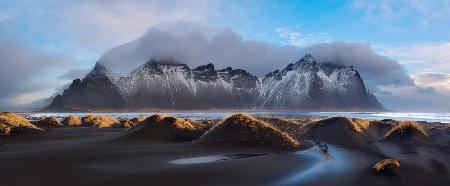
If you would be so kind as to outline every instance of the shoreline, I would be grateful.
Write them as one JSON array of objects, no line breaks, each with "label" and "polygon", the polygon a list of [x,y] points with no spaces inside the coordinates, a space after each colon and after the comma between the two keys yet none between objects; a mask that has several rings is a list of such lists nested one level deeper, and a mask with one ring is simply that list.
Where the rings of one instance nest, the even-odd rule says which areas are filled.
[{"label": "shoreline", "polygon": [[90,113],[101,115],[111,116],[119,118],[130,117],[135,117],[139,115],[152,115],[158,113],[173,115],[179,117],[202,119],[220,119],[235,113],[245,113],[261,117],[280,117],[290,119],[288,118],[296,119],[294,118],[317,117],[323,118],[330,117],[344,117],[364,119],[375,120],[389,119],[398,120],[412,120],[420,122],[424,122],[448,124],[450,123],[450,113],[416,113],[394,112],[304,112],[286,111],[288,112],[280,111],[259,111],[237,112],[228,110],[226,111],[215,111],[199,112],[195,111],[157,112],[60,112],[56,113],[48,112],[19,112],[17,113],[25,117],[32,116],[38,117],[43,116],[47,117],[52,116],[61,118],[71,115],[75,115],[83,117]]}]

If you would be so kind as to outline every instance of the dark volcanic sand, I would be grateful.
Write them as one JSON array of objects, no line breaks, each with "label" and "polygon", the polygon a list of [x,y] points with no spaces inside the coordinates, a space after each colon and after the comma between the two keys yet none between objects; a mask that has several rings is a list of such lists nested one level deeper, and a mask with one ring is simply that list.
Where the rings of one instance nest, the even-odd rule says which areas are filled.
[{"label": "dark volcanic sand", "polygon": [[[370,167],[385,156],[376,153],[350,150],[328,144],[328,155],[316,147],[299,152],[286,154],[270,152],[258,149],[237,149],[212,147],[193,143],[165,143],[153,141],[144,142],[118,139],[123,133],[124,129],[117,128],[101,129],[77,127],[52,128],[40,135],[28,135],[16,136],[0,141],[0,185],[157,185],[382,185],[446,185],[450,183],[448,168],[450,167],[448,153],[438,154],[440,159],[424,154],[404,154],[400,157],[401,167],[399,175],[377,175]],[[218,158],[223,160],[208,163],[180,164],[175,163],[186,163],[183,159],[201,157],[210,155],[232,155]],[[423,159],[424,166],[414,165],[415,155]],[[382,152],[396,154],[395,147],[388,147],[389,152]],[[423,152],[431,152],[424,148]]]}]

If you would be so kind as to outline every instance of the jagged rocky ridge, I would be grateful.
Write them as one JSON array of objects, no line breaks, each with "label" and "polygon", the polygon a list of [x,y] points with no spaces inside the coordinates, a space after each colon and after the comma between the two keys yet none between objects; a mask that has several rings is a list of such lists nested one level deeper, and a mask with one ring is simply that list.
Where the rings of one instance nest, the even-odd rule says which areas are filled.
[{"label": "jagged rocky ridge", "polygon": [[50,111],[122,109],[260,109],[345,109],[380,110],[384,109],[374,96],[366,90],[364,83],[358,72],[351,67],[347,66],[328,63],[317,63],[310,55],[306,55],[295,63],[288,65],[285,69],[272,72],[260,79],[244,70],[228,68],[216,70],[213,64],[209,64],[191,69],[186,65],[177,63],[173,61],[160,61],[152,59],[126,76],[118,76],[108,71],[101,63],[97,63],[93,70],[82,80],[76,79],[64,93],[55,97],[52,103],[43,110]]}]

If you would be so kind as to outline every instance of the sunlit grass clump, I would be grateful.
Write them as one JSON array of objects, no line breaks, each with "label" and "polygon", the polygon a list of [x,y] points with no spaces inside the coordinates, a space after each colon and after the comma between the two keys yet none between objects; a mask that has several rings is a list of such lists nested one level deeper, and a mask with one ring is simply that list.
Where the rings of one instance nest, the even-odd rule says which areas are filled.
[{"label": "sunlit grass clump", "polygon": [[21,116],[17,115],[13,113],[5,112],[1,112],[0,115],[0,136],[9,136],[22,133],[31,132],[42,132],[43,130],[30,123],[29,121]]},{"label": "sunlit grass clump", "polygon": [[198,122],[188,119],[183,119],[165,115],[156,114],[149,117],[142,121],[137,125],[128,130],[127,138],[142,139],[147,139],[167,141],[181,142],[186,141],[191,141],[199,138],[206,130],[205,126]]},{"label": "sunlit grass clump", "polygon": [[41,118],[40,120],[36,122],[39,127],[61,127],[63,126],[59,120],[60,119],[58,119],[54,117],[44,117],[46,118]]},{"label": "sunlit grass clump", "polygon": [[98,116],[91,120],[91,127],[96,128],[107,128],[114,127],[120,125],[120,123],[116,118],[109,116]]},{"label": "sunlit grass clump", "polygon": [[389,169],[396,169],[400,168],[400,163],[395,159],[385,159],[376,163],[373,167],[374,170],[378,173],[380,173]]},{"label": "sunlit grass clump", "polygon": [[69,116],[65,118],[62,122],[63,125],[68,126],[77,126],[82,124],[82,121],[80,117],[74,116]]},{"label": "sunlit grass clump", "polygon": [[369,120],[357,119],[351,118],[353,119],[348,119],[349,121],[350,126],[354,129],[353,130],[359,133],[362,133],[366,131],[370,126],[371,125],[371,121]]},{"label": "sunlit grass clump", "polygon": [[82,122],[85,124],[90,124],[96,117],[96,116],[92,114],[88,114],[87,116],[82,118]]},{"label": "sunlit grass clump", "polygon": [[420,136],[424,137],[428,137],[428,134],[424,127],[421,126],[421,125],[414,121],[401,121],[400,123],[395,126],[389,131],[387,133],[385,136],[386,139],[393,138],[393,137],[409,135],[416,133],[417,134]]}]

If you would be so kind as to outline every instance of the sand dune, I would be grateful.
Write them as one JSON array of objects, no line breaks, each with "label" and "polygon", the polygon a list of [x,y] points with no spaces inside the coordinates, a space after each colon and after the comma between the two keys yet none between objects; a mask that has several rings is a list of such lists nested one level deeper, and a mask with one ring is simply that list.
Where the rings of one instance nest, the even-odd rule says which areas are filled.
[{"label": "sand dune", "polygon": [[43,132],[43,130],[32,124],[26,119],[21,116],[12,113],[6,112],[1,112],[0,115],[0,137],[15,136],[13,135],[32,133],[39,133]]},{"label": "sand dune", "polygon": [[143,121],[147,118],[147,116],[141,115],[136,117],[132,119],[131,118],[131,122],[134,122],[132,123],[137,124]]},{"label": "sand dune", "polygon": [[63,124],[59,121],[60,120],[54,117],[44,117],[46,118],[42,118],[34,123],[36,124],[36,125],[40,127],[46,128],[53,127],[63,127]]},{"label": "sand dune", "polygon": [[417,123],[413,121],[402,121],[392,127],[392,129],[386,133],[383,142],[390,142],[395,144],[405,153],[411,153],[416,152],[417,147],[425,145],[429,142],[428,139],[428,133],[424,127]]},{"label": "sand dune", "polygon": [[127,118],[124,118],[120,120],[120,124],[124,127],[126,128],[130,128],[134,126],[135,124],[133,121]]},{"label": "sand dune", "polygon": [[92,114],[88,114],[87,116],[82,118],[82,122],[85,124],[90,124],[96,117],[96,116]]},{"label": "sand dune", "polygon": [[91,122],[91,127],[96,128],[107,128],[116,127],[120,127],[120,123],[116,118],[108,116],[96,116]]},{"label": "sand dune", "polygon": [[165,141],[183,142],[187,141],[191,141],[197,139],[205,132],[207,128],[203,125],[195,121],[187,119],[182,119],[174,117],[155,114],[147,118],[136,126],[129,129],[124,137],[130,139],[160,140]]},{"label": "sand dune", "polygon": [[143,121],[148,117],[141,115],[139,116],[138,116],[134,118],[130,119],[126,118],[121,119],[120,122],[122,126],[126,128],[130,128],[138,124]]},{"label": "sand dune", "polygon": [[370,142],[373,137],[365,132],[370,128],[371,122],[366,120],[352,119],[340,117],[334,117],[309,123],[303,127],[298,135],[299,138],[311,139],[316,140],[327,143],[334,144],[347,147],[364,147]]},{"label": "sand dune", "polygon": [[80,117],[74,116],[69,116],[65,118],[64,119],[62,122],[63,125],[66,126],[78,126],[82,124],[82,121]]},{"label": "sand dune", "polygon": [[243,114],[236,114],[227,118],[212,128],[201,137],[199,141],[203,143],[214,144],[218,144],[230,147],[236,146],[239,147],[256,147],[277,149],[284,150],[293,150],[298,148],[301,146],[300,142],[292,137],[288,134],[279,130],[279,129],[270,124],[247,115]]},{"label": "sand dune", "polygon": [[428,133],[427,133],[426,129],[419,124],[413,121],[402,121],[393,127],[390,131],[386,133],[385,138],[387,140],[402,140],[406,139],[411,140],[415,140],[422,141],[428,137]]}]

